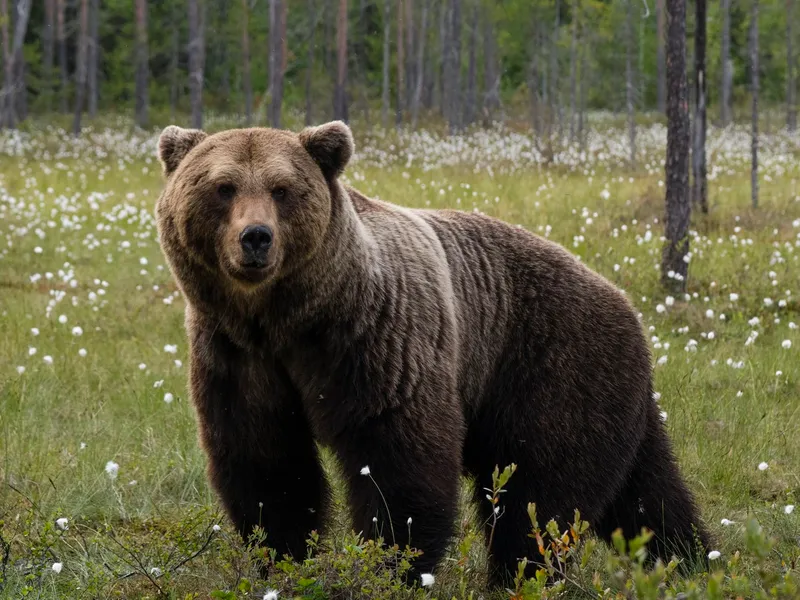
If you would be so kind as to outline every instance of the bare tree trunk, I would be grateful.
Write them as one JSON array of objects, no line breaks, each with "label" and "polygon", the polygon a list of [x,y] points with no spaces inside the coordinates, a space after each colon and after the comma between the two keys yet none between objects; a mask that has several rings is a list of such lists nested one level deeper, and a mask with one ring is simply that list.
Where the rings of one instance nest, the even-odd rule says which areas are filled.
[{"label": "bare tree trunk", "polygon": [[721,62],[722,80],[720,100],[720,126],[727,127],[731,121],[731,92],[732,76],[730,62],[730,4],[731,0],[721,0],[722,26],[721,53]]},{"label": "bare tree trunk", "polygon": [[551,91],[550,95],[551,105],[550,118],[553,119],[557,117],[559,130],[561,126],[561,108],[559,82],[560,84],[559,62],[560,22],[561,0],[555,0],[555,18],[551,46],[549,50],[550,54],[550,79]]},{"label": "bare tree trunk", "polygon": [[484,126],[489,126],[494,119],[495,113],[500,105],[499,89],[500,85],[499,68],[497,62],[497,50],[492,12],[484,6],[483,27],[484,84],[483,114]]},{"label": "bare tree trunk", "polygon": [[404,0],[397,0],[397,96],[395,116],[396,127],[402,126],[405,94],[405,81],[404,74],[405,66],[404,43]]},{"label": "bare tree trunk", "polygon": [[539,39],[540,23],[538,19],[538,15],[534,15],[533,30],[529,71],[529,83],[528,81],[531,122],[531,127],[537,137],[541,135],[542,110],[540,92],[540,56]]},{"label": "bare tree trunk", "polygon": [[707,118],[706,113],[706,106],[707,88],[705,75],[706,71],[706,0],[695,0],[696,13],[695,26],[695,108],[694,131],[694,146],[692,156],[693,184],[692,197],[693,202],[700,205],[702,213],[708,213],[707,194],[706,141]]},{"label": "bare tree trunk", "polygon": [[88,56],[88,108],[89,116],[93,118],[97,114],[99,103],[99,85],[98,76],[100,52],[99,35],[100,0],[90,0],[90,16],[89,14],[90,26]]},{"label": "bare tree trunk", "polygon": [[339,5],[337,19],[337,73],[334,103],[334,118],[348,121],[348,108],[346,90],[347,70],[348,18],[347,20],[348,4],[347,0],[339,0]]},{"label": "bare tree trunk", "polygon": [[572,7],[572,24],[570,54],[570,102],[569,125],[569,135],[570,143],[574,143],[575,137],[575,118],[577,98],[576,99],[577,43],[577,30],[578,0],[573,0]]},{"label": "bare tree trunk", "polygon": [[461,10],[461,0],[451,0],[450,42],[450,76],[452,84],[448,91],[450,103],[449,111],[449,129],[451,136],[461,129],[461,31],[462,27]]},{"label": "bare tree trunk", "polygon": [[73,136],[78,137],[81,131],[81,119],[84,107],[87,84],[88,27],[88,0],[80,0],[79,33],[78,54],[76,68],[77,73],[76,82],[76,98],[73,125]]},{"label": "bare tree trunk", "polygon": [[52,110],[53,88],[53,75],[55,28],[55,0],[45,0],[44,5],[45,16],[42,35],[43,45],[43,64],[42,73],[43,93],[45,97],[44,107],[48,112]]},{"label": "bare tree trunk", "polygon": [[412,104],[415,86],[414,67],[415,58],[414,53],[414,0],[404,0],[405,16],[403,21],[405,30],[405,98],[404,105],[408,111]]},{"label": "bare tree trunk", "polygon": [[2,36],[3,64],[4,77],[2,91],[0,91],[0,127],[14,128],[14,96],[13,92],[14,78],[14,66],[9,35],[9,22],[10,22],[8,6],[8,0],[0,0],[0,36]]},{"label": "bare tree trunk", "polygon": [[10,128],[16,127],[18,117],[24,120],[26,107],[25,97],[26,93],[22,52],[30,14],[32,0],[17,0],[14,27],[13,40],[9,41],[9,16],[7,0],[3,0],[0,4],[0,16],[3,20],[2,29],[4,64],[4,85],[0,95],[2,99],[2,113],[0,117],[0,125]]},{"label": "bare tree trunk", "polygon": [[204,82],[204,61],[205,45],[203,27],[202,8],[200,4],[201,0],[188,0],[188,14],[189,36],[188,52],[189,64],[189,80],[192,128],[202,129],[203,113],[202,95]]},{"label": "bare tree trunk", "polygon": [[449,117],[449,100],[450,92],[448,88],[451,75],[448,70],[450,63],[450,36],[451,8],[449,0],[440,0],[439,27],[440,50],[439,57],[439,75],[438,79],[440,92],[439,96],[440,108],[440,113],[446,121]]},{"label": "bare tree trunk", "polygon": [[391,5],[390,0],[384,0],[383,31],[383,51],[382,74],[382,104],[381,121],[384,128],[388,127],[388,118],[390,107],[390,91],[389,87],[390,69],[390,52],[391,14]]},{"label": "bare tree trunk", "polygon": [[474,122],[477,98],[476,65],[478,17],[478,6],[475,2],[470,25],[469,40],[468,64],[466,103],[464,119],[464,125],[470,125]]},{"label": "bare tree trunk", "polygon": [[242,0],[242,81],[245,109],[245,124],[249,127],[252,123],[253,101],[253,96],[250,61],[250,44],[249,21],[249,0]]},{"label": "bare tree trunk", "polygon": [[412,106],[412,128],[416,129],[418,121],[418,117],[422,95],[424,80],[424,66],[425,46],[428,30],[428,13],[430,0],[422,0],[421,15],[421,20],[419,32],[419,38],[417,50],[416,78],[414,96]]},{"label": "bare tree trunk", "polygon": [[790,132],[794,132],[797,126],[796,88],[795,77],[795,58],[793,50],[793,33],[792,26],[795,18],[794,9],[794,0],[786,0],[786,35],[787,69],[787,89],[786,93],[787,111],[787,119],[786,117],[787,128]]},{"label": "bare tree trunk", "polygon": [[[180,33],[178,25],[178,18],[177,14],[173,14],[172,33],[172,45],[170,63],[170,110],[171,118],[174,122],[176,114],[179,92],[179,63],[180,41]],[[173,13],[178,12],[173,9]]]},{"label": "bare tree trunk", "polygon": [[148,30],[147,0],[135,0],[136,46],[135,99],[135,121],[137,126],[144,128],[148,125],[148,113],[149,97],[148,93],[149,79]]},{"label": "bare tree trunk", "polygon": [[751,199],[753,208],[758,208],[759,183],[758,178],[758,153],[759,139],[758,122],[759,112],[758,108],[759,94],[759,41],[758,14],[759,4],[758,0],[752,0],[750,32],[750,60],[752,105],[751,128]]},{"label": "bare tree trunk", "polygon": [[60,72],[61,76],[60,103],[62,113],[68,113],[69,85],[68,78],[67,55],[67,43],[65,23],[66,0],[55,0],[56,4],[56,21]]},{"label": "bare tree trunk", "polygon": [[630,167],[635,169],[636,163],[636,120],[635,109],[633,63],[633,48],[634,44],[633,33],[633,0],[626,0],[626,67],[626,96],[629,137],[629,148],[630,154],[629,159]]},{"label": "bare tree trunk", "polygon": [[588,51],[587,46],[588,40],[584,39],[587,36],[581,35],[580,72],[579,84],[580,88],[579,95],[580,99],[579,106],[577,134],[581,149],[583,150],[586,140],[584,133],[585,127],[585,120],[586,98],[589,85],[589,79],[591,76],[586,67],[586,56]]},{"label": "bare tree trunk", "polygon": [[270,51],[269,58],[270,86],[269,122],[272,128],[281,128],[281,114],[283,95],[284,69],[285,12],[285,0],[270,0]]},{"label": "bare tree trunk", "polygon": [[315,16],[315,0],[308,0],[309,37],[307,55],[307,62],[305,88],[305,125],[310,126],[313,122],[313,113],[312,88],[314,63],[314,51],[317,23]]},{"label": "bare tree trunk", "polygon": [[684,259],[689,250],[689,229],[691,209],[688,184],[689,127],[686,70],[686,0],[666,0],[667,18],[666,62],[667,90],[667,115],[668,129],[666,167],[666,213],[665,232],[666,240],[662,257],[662,283],[671,290],[684,291],[689,265]]},{"label": "bare tree trunk", "polygon": [[665,0],[656,0],[655,6],[657,27],[656,42],[656,71],[657,93],[657,107],[659,112],[663,114],[665,111],[665,58],[664,46],[665,10],[664,4]]}]

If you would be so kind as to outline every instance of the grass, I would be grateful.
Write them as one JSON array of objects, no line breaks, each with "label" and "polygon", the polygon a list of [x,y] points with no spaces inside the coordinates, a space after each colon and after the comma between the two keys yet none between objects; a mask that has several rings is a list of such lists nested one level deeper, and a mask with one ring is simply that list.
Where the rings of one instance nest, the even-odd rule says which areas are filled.
[{"label": "grass", "polygon": [[[155,132],[133,132],[119,125],[91,130],[78,143],[59,130],[40,126],[0,137],[0,559],[0,597],[64,598],[69,597],[258,597],[277,587],[283,597],[485,597],[485,554],[471,508],[463,501],[465,521],[433,588],[408,591],[392,579],[383,550],[348,536],[348,525],[340,505],[330,537],[318,541],[322,557],[301,566],[279,561],[268,583],[258,577],[259,551],[244,546],[226,522],[207,483],[186,384],[183,304],[158,248],[152,210],[162,182],[155,156]],[[653,343],[655,384],[683,470],[719,543],[712,571],[685,578],[676,571],[648,572],[629,557],[583,539],[574,551],[581,559],[563,589],[543,590],[532,582],[512,593],[495,592],[493,597],[651,597],[642,577],[654,577],[663,593],[713,598],[716,578],[729,597],[746,581],[748,598],[774,587],[776,597],[794,597],[790,587],[778,588],[774,578],[798,577],[800,510],[788,512],[800,497],[800,329],[800,209],[797,158],[798,138],[778,133],[763,139],[760,207],[750,209],[747,135],[744,130],[713,131],[710,140],[710,215],[694,215],[688,297],[669,300],[659,283],[662,225],[664,127],[655,124],[640,131],[638,167],[627,167],[624,130],[595,131],[585,148],[566,146],[546,163],[525,133],[477,131],[452,141],[434,134],[357,134],[359,154],[346,175],[349,182],[367,194],[406,205],[480,210],[558,241],[629,294]],[[119,466],[113,479],[105,469],[110,460]],[[69,519],[66,531],[55,523],[60,517]]]}]

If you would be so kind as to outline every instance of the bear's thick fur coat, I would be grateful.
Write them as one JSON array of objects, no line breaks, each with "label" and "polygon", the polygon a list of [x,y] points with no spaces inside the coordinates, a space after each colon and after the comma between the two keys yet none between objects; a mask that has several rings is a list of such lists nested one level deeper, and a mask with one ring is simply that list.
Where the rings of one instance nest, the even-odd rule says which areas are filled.
[{"label": "bear's thick fur coat", "polygon": [[[267,129],[242,129],[213,134],[169,126],[158,143],[167,183],[157,205],[160,243],[187,302],[186,322],[191,354],[190,387],[212,482],[236,527],[246,536],[257,523],[266,529],[268,546],[301,559],[309,532],[323,526],[330,491],[318,456],[317,443],[331,448],[343,468],[355,530],[374,536],[373,516],[382,535],[404,547],[408,541],[425,553],[415,563],[415,573],[431,571],[440,562],[454,534],[460,474],[475,477],[476,501],[486,519],[492,514],[485,496],[495,466],[519,465],[505,492],[491,550],[493,580],[499,582],[515,569],[520,557],[537,558],[526,506],[535,501],[541,522],[555,517],[563,528],[577,508],[605,539],[619,526],[630,539],[644,526],[655,532],[654,553],[690,556],[709,542],[691,494],[682,480],[651,387],[651,357],[637,316],[623,294],[556,244],[486,216],[454,211],[412,210],[370,199],[337,181],[353,152],[352,134],[344,123],[335,122],[296,133]],[[257,258],[242,243],[245,228],[257,225],[267,230],[266,253]],[[360,473],[368,465],[375,482]]]}]

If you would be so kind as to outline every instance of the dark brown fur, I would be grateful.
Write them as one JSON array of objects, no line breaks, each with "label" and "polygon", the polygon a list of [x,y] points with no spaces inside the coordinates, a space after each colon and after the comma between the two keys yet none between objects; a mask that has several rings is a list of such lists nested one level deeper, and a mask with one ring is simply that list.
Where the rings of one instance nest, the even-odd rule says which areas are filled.
[{"label": "dark brown fur", "polygon": [[[230,131],[211,136],[168,127],[159,146],[168,182],[157,207],[161,245],[187,300],[186,324],[191,346],[191,387],[212,482],[237,527],[246,535],[256,523],[265,526],[269,546],[302,558],[308,533],[323,526],[329,491],[314,442],[333,448],[346,476],[355,529],[373,536],[373,516],[385,538],[392,540],[385,505],[374,483],[359,472],[367,464],[388,505],[397,544],[406,545],[411,517],[411,543],[425,552],[415,565],[416,573],[431,571],[441,559],[453,535],[460,474],[476,477],[476,500],[487,518],[490,504],[484,498],[495,465],[519,465],[505,493],[491,551],[494,581],[501,581],[523,556],[536,558],[525,505],[535,501],[542,521],[554,516],[563,527],[577,509],[606,539],[617,526],[630,538],[644,525],[657,533],[656,553],[693,555],[695,526],[702,545],[708,542],[690,493],[682,481],[652,394],[650,354],[635,313],[623,294],[555,244],[491,218],[454,211],[417,211],[371,200],[336,181],[352,152],[352,137],[344,124],[334,123],[297,134],[265,129]],[[234,239],[244,218],[266,222],[276,233],[269,266],[256,282],[239,273]],[[216,195],[217,185],[234,182],[237,196],[227,203]],[[286,188],[286,197],[274,200],[276,185]]]}]

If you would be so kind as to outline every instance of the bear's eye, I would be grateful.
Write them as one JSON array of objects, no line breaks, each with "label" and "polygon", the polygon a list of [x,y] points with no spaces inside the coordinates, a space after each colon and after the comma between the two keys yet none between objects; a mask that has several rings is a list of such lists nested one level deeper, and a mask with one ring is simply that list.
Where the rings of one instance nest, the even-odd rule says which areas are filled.
[{"label": "bear's eye", "polygon": [[229,200],[233,198],[236,192],[235,186],[231,184],[222,184],[217,187],[217,192],[220,197],[225,200]]},{"label": "bear's eye", "polygon": [[286,192],[285,188],[283,188],[279,187],[272,190],[272,198],[277,201],[281,200],[285,197],[286,193]]}]

